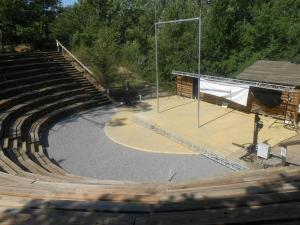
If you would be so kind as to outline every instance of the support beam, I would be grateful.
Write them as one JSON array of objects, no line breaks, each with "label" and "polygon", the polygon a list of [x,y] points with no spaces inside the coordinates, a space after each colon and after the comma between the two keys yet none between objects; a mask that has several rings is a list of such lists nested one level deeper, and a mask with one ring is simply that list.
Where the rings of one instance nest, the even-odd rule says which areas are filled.
[{"label": "support beam", "polygon": [[[281,85],[268,83],[258,82],[243,80],[227,78],[223,77],[212,76],[200,74],[200,78],[201,78],[212,81],[225,83],[234,84],[241,84],[248,85],[254,87],[264,88],[266,89],[284,91],[289,92],[293,92],[297,91],[294,89],[297,87],[293,86]],[[178,71],[172,71],[172,75],[177,75],[190,77],[199,78],[198,74],[186,72]]]},{"label": "support beam", "polygon": [[178,20],[162,21],[155,23],[155,25],[171,24],[178,23],[186,22],[199,21],[200,19],[200,17],[196,17],[196,18],[180,19]]}]

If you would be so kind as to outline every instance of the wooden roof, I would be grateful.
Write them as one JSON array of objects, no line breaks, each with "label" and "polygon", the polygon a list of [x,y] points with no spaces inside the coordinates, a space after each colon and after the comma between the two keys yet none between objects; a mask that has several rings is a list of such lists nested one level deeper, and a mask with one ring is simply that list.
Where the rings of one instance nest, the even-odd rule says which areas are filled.
[{"label": "wooden roof", "polygon": [[237,77],[237,79],[249,80],[253,81],[270,83],[286,85],[290,85],[300,87],[300,64],[294,64],[289,62],[281,61],[274,61],[260,60],[255,63],[246,69],[241,73]]}]

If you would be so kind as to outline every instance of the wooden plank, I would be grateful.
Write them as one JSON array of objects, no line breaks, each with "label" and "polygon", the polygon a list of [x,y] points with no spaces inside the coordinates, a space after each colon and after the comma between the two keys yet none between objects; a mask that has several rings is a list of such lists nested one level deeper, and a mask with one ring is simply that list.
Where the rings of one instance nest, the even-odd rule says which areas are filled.
[{"label": "wooden plank", "polygon": [[183,189],[193,187],[197,187],[222,185],[230,183],[238,183],[247,182],[251,181],[264,180],[267,178],[270,180],[278,179],[284,177],[287,179],[291,176],[297,175],[300,173],[300,169],[296,167],[297,168],[290,168],[286,167],[284,168],[276,168],[261,170],[252,170],[248,171],[238,172],[231,173],[225,176],[208,178],[197,181],[187,182],[180,182],[173,184],[169,187],[170,190],[177,189]]},{"label": "wooden plank", "polygon": [[60,199],[54,200],[49,200],[35,199],[33,198],[29,199],[14,197],[3,197],[0,202],[0,206],[9,206],[12,208],[18,208],[22,207],[40,209],[46,208],[48,209],[52,209],[81,211],[90,211],[109,212],[114,213],[112,212],[117,212],[122,213],[120,212],[137,213],[146,213],[151,211],[152,207],[151,205],[124,201],[125,202],[103,201],[100,200],[96,201],[81,201],[59,200]]},{"label": "wooden plank", "polygon": [[71,210],[65,211],[67,210],[44,209],[18,208],[0,207],[0,224],[11,225],[20,224],[25,225],[29,224],[54,225],[76,224],[77,225],[81,224],[84,225],[88,224],[91,225],[95,224],[100,225],[130,225],[134,224],[135,218],[142,215],[119,213],[88,212]]},{"label": "wooden plank", "polygon": [[[283,220],[287,221],[290,220],[295,220],[300,221],[300,202],[294,202],[292,203],[285,203],[279,204],[267,205],[257,208],[245,207],[222,209],[211,209],[191,212],[169,213],[154,213],[144,218],[137,219],[136,222],[137,225],[147,224],[156,225],[180,225],[185,224],[194,225],[231,224],[244,224],[252,222],[257,222],[257,223],[265,221],[274,222],[273,225],[276,221]],[[220,202],[220,205],[227,203]]]},{"label": "wooden plank", "polygon": [[[298,192],[279,193],[281,192],[275,193],[249,194],[245,196],[236,196],[213,198],[203,197],[202,199],[194,198],[193,195],[186,195],[186,199],[179,202],[175,202],[170,199],[170,200],[161,201],[158,205],[154,207],[153,211],[157,212],[168,211],[191,211],[195,210],[216,209],[226,208],[251,207],[260,207],[264,205],[281,203],[286,202],[300,202],[300,193]],[[227,203],[223,205],[220,203],[226,203]]]},{"label": "wooden plank", "polygon": [[140,194],[136,189],[131,193],[127,189],[127,193],[118,193],[123,191],[121,190],[117,190],[115,191],[106,189],[100,190],[102,189],[94,189],[94,193],[89,193],[77,191],[64,191],[66,192],[55,190],[56,189],[46,190],[34,189],[34,187],[28,188],[17,187],[9,186],[1,186],[0,195],[5,196],[5,195],[9,196],[13,196],[25,198],[41,199],[48,200],[54,200],[91,201],[126,202],[137,202],[150,204],[157,203],[160,199],[158,195],[144,194]]},{"label": "wooden plank", "polygon": [[282,185],[285,183],[289,183],[298,182],[300,181],[300,175],[293,175],[295,176],[285,177],[287,178],[283,181],[280,177],[268,178],[262,179],[264,178],[258,178],[246,181],[235,179],[224,181],[223,183],[219,181],[216,178],[215,182],[205,183],[202,185],[200,184],[196,186],[177,189],[168,189],[167,193],[168,192],[171,193],[175,193],[190,192],[188,191],[194,192],[198,191],[201,192],[204,190],[226,190],[230,189],[233,190],[236,188],[247,188],[250,186],[258,188],[265,187],[269,185],[273,185],[275,187]]}]

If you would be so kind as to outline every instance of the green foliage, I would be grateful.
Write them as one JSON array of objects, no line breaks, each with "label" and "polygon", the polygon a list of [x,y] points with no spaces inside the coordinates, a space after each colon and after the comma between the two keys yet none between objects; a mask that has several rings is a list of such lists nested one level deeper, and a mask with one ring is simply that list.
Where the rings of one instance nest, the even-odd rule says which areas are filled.
[{"label": "green foliage", "polygon": [[[80,58],[94,69],[103,83],[107,86],[117,83],[122,83],[127,79],[153,81],[155,72],[154,21],[198,17],[200,10],[200,0],[149,1],[145,0],[80,0],[73,6],[61,10],[59,0],[46,1],[47,14],[42,0],[31,1],[27,0],[0,0],[0,23],[2,43],[21,39],[25,41],[41,42],[46,37],[56,38],[72,49]],[[233,77],[245,68],[259,59],[284,60],[300,63],[300,0],[202,0],[202,25],[201,72],[208,74]],[[174,69],[192,72],[197,72],[198,54],[198,26],[196,22],[190,23],[161,26],[159,30],[159,66],[161,81],[166,82],[171,80],[170,72]],[[26,20],[24,20],[24,13],[26,13]]]},{"label": "green foliage", "polygon": [[300,8],[300,0],[288,0],[284,1],[278,0],[268,1],[262,0],[222,1],[215,1],[206,16],[204,37],[203,46],[204,44],[203,55],[203,67],[205,72],[213,74],[227,75],[232,75],[236,74],[249,65],[259,59],[280,60],[294,61],[299,56]]},{"label": "green foliage", "polygon": [[2,49],[6,45],[10,45],[12,46],[16,44],[25,42],[30,43],[39,48],[45,46],[49,40],[50,32],[49,26],[56,18],[61,6],[60,0],[0,0],[0,34]]},{"label": "green foliage", "polygon": [[12,44],[17,41],[17,30],[20,30],[24,22],[22,19],[21,14],[24,11],[26,4],[24,0],[1,0],[0,3],[0,33],[2,48],[4,48],[4,44]]},{"label": "green foliage", "polygon": [[[72,8],[67,9],[57,22],[53,29],[55,36],[64,41],[74,48],[85,48],[89,49],[90,62],[100,73],[104,82],[108,85],[117,81],[121,82],[123,77],[118,74],[119,68],[126,68],[127,74],[126,79],[133,77],[154,82],[155,66],[154,37],[154,21],[160,19],[165,20],[195,17],[199,16],[200,4],[198,0],[181,1],[181,0],[154,2],[139,0],[134,1],[108,0],[95,1],[89,0],[82,0]],[[201,64],[202,73],[226,76],[234,76],[259,59],[284,60],[299,62],[300,44],[300,0],[225,0],[215,0],[210,4],[204,4],[202,9],[203,13]],[[173,25],[165,25],[159,28],[159,68],[162,82],[171,80],[170,72],[174,69],[192,72],[197,72],[198,54],[198,27],[197,22]],[[110,37],[107,33],[107,26],[109,29]]]}]

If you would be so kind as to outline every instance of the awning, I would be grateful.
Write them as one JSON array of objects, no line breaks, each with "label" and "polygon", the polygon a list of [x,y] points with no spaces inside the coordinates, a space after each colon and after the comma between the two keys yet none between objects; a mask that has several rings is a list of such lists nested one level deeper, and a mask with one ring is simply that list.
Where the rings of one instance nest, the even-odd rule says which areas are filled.
[{"label": "awning", "polygon": [[206,80],[207,79],[200,78],[200,92],[205,93],[216,96],[225,98],[231,101],[241,105],[247,106],[248,97],[250,85],[240,84],[236,84],[224,83]]}]

